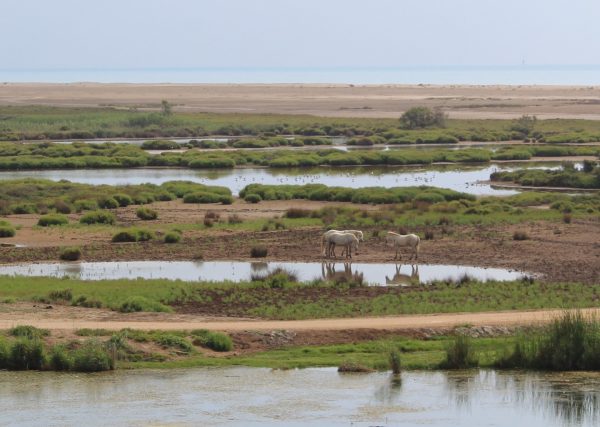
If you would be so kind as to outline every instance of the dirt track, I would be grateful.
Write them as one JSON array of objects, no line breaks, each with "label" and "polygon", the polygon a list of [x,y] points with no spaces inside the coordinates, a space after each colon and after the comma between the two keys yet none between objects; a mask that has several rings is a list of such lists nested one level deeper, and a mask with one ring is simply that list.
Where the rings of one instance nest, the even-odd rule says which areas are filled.
[{"label": "dirt track", "polygon": [[[544,323],[563,312],[563,310],[543,310],[539,311],[518,311],[450,314],[420,315],[368,318],[352,318],[285,321],[267,321],[238,319],[222,320],[213,320],[209,318],[195,318],[190,316],[185,320],[181,320],[181,315],[175,315],[180,321],[169,321],[169,315],[159,314],[155,315],[146,313],[143,321],[133,314],[130,320],[126,320],[129,315],[115,315],[120,320],[89,320],[82,318],[62,318],[45,315],[43,311],[33,318],[15,313],[0,313],[0,329],[7,329],[20,324],[26,324],[52,330],[72,330],[84,328],[118,330],[126,328],[146,330],[158,330],[205,329],[235,332],[252,330],[263,331],[279,330],[302,331],[342,331],[366,329],[377,330],[404,330],[428,328],[446,328],[464,325],[477,326],[517,326]],[[600,315],[600,309],[585,309],[584,314]]]},{"label": "dirt track", "polygon": [[304,114],[335,117],[380,117],[397,118],[405,110],[416,105],[432,107],[442,107],[452,118],[514,118],[526,114],[535,114],[539,118],[565,118],[600,119],[600,87],[550,86],[527,86],[395,85],[289,84],[114,84],[80,83],[68,84],[10,83],[0,86],[0,105],[51,105],[81,107],[113,106],[125,108],[158,109],[160,100],[165,99],[174,104],[177,111],[197,111],[223,113],[253,113]]}]

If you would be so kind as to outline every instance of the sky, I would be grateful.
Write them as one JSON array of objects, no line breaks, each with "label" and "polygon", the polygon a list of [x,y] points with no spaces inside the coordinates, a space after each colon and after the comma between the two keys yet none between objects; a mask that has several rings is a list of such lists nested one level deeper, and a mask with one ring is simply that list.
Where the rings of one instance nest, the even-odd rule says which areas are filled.
[{"label": "sky", "polygon": [[467,66],[472,65],[500,66],[529,65],[600,65],[600,1],[592,0],[229,0],[0,0],[0,70],[175,68],[260,68],[315,67],[324,68],[347,67],[395,67],[445,65]]}]

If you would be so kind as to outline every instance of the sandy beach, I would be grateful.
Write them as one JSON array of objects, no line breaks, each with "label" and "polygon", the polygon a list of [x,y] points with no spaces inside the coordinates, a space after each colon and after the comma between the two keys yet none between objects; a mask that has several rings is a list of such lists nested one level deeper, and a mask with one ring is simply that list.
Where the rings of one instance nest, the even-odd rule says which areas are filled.
[{"label": "sandy beach", "polygon": [[0,87],[0,105],[46,105],[76,107],[88,107],[109,106],[121,108],[157,109],[161,100],[165,99],[174,104],[177,111],[228,113],[250,113],[303,114],[332,117],[352,117],[395,118],[408,108],[418,105],[441,107],[453,118],[490,119],[514,118],[526,114],[534,114],[541,119],[563,118],[600,119],[600,86],[536,86],[384,85],[294,84],[111,84],[85,83],[61,84],[35,83],[2,83]]}]

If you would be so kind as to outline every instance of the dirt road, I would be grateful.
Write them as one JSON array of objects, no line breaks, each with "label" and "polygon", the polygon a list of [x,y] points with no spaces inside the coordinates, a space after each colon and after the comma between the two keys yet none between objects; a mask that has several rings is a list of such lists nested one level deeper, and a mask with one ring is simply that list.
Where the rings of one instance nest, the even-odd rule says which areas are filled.
[{"label": "dirt road", "polygon": [[[169,315],[144,313],[144,321],[134,314],[129,321],[126,315],[119,315],[119,320],[89,320],[82,318],[59,318],[41,315],[34,317],[4,313],[0,313],[0,329],[7,329],[17,325],[26,324],[52,330],[72,330],[84,328],[118,330],[126,328],[145,330],[161,330],[204,329],[234,332],[253,330],[258,331],[284,330],[295,331],[344,331],[364,329],[377,330],[404,330],[428,328],[446,328],[463,325],[478,326],[513,326],[539,324],[546,322],[563,312],[563,310],[543,310],[539,311],[517,311],[449,314],[415,315],[368,318],[352,318],[287,321],[268,321],[240,319],[218,320],[188,316],[186,320],[169,321]],[[600,315],[600,309],[585,309],[583,314]]]}]

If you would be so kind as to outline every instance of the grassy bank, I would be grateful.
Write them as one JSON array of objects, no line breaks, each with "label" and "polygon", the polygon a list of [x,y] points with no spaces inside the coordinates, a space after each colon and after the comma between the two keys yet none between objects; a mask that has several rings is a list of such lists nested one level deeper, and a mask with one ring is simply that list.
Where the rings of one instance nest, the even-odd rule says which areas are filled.
[{"label": "grassy bank", "polygon": [[132,205],[144,205],[159,201],[167,201],[181,198],[186,203],[219,203],[228,204],[232,203],[231,191],[225,187],[206,185],[184,181],[170,181],[160,185],[148,184],[115,186],[107,185],[95,185],[29,178],[25,179],[3,181],[0,187],[0,215],[38,213],[45,214],[52,212],[67,214],[74,212],[91,211],[99,209],[111,210]]},{"label": "grassy bank", "polygon": [[513,182],[524,186],[545,187],[559,187],[589,189],[600,189],[600,167],[594,162],[585,162],[583,170],[577,170],[568,166],[560,170],[529,169],[510,172],[496,172],[491,175],[490,180],[500,182]]},{"label": "grassy bank", "polygon": [[536,281],[479,282],[465,278],[458,281],[440,281],[426,286],[404,287],[376,287],[362,286],[360,276],[339,278],[336,282],[315,281],[307,284],[294,282],[285,272],[252,282],[238,283],[205,283],[159,280],[112,280],[86,281],[50,278],[0,277],[0,301],[40,301],[48,303],[88,307],[105,307],[120,312],[149,311],[180,312],[206,315],[288,320],[317,318],[442,313],[492,311],[521,309],[568,308],[597,307],[600,284],[587,285],[574,283],[544,283]]},{"label": "grassy bank", "polygon": [[[302,150],[287,150],[283,149],[263,150],[202,151],[193,149],[182,152],[164,152],[158,155],[150,154],[141,147],[127,144],[103,143],[88,144],[84,143],[63,144],[43,143],[27,144],[4,142],[0,144],[0,170],[50,169],[121,168],[152,167],[183,167],[195,169],[229,168],[246,166],[281,168],[327,166],[380,165],[426,165],[439,162],[458,163],[484,163],[497,160],[526,160],[538,156],[559,158],[565,156],[591,156],[600,154],[600,147],[573,147],[539,146],[508,147],[495,151],[491,149],[471,148],[458,150],[438,149],[419,150],[410,148],[399,150],[382,151],[378,150],[357,150],[345,152],[334,149]],[[267,138],[258,140],[242,140],[232,143],[233,147],[251,146],[260,147],[278,147],[282,145],[281,141],[290,141],[284,138]],[[304,145],[313,140],[308,138],[299,138],[300,143]],[[160,145],[161,140],[152,143]]]},{"label": "grassy bank", "polygon": [[[522,127],[522,120],[445,120],[445,128],[421,129],[402,129],[399,119],[331,118],[297,115],[251,114],[184,113],[176,112],[168,114],[110,108],[76,108],[33,106],[5,106],[0,108],[2,123],[0,127],[0,139],[9,140],[40,139],[142,138],[159,137],[197,137],[215,135],[237,136],[242,135],[263,135],[346,136],[351,137],[376,135],[393,143],[410,143],[427,141],[440,142],[456,140],[499,141],[529,137],[554,143],[600,141],[600,122],[587,120],[538,120],[531,126]],[[161,107],[157,99],[156,111]]]}]

